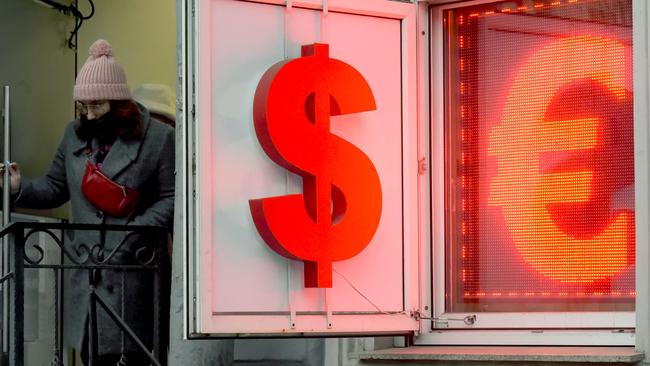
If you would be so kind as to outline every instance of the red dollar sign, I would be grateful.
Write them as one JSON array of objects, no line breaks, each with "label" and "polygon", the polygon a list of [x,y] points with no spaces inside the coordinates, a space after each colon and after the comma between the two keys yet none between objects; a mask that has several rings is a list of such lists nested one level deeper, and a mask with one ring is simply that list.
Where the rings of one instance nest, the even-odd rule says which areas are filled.
[{"label": "red dollar sign", "polygon": [[298,194],[250,200],[252,216],[257,229],[267,244],[275,251],[285,257],[304,261],[305,287],[332,287],[332,262],[352,258],[363,250],[371,240],[378,226],[381,214],[382,200],[381,186],[377,172],[370,159],[356,146],[330,132],[330,116],[376,110],[374,97],[368,83],[358,71],[346,63],[329,57],[328,44],[315,44],[302,47],[302,58],[275,63],[263,76],[257,88],[254,103],[254,122],[257,136],[265,152],[275,163],[303,177],[304,194]]}]

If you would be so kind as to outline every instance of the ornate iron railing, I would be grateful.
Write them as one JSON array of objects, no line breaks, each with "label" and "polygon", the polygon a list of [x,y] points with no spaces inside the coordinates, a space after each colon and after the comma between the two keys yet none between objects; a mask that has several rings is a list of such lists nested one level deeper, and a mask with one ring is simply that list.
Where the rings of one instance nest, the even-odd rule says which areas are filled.
[{"label": "ornate iron railing", "polygon": [[[150,361],[152,365],[165,365],[168,339],[170,268],[167,230],[159,227],[102,225],[58,223],[15,222],[0,230],[4,248],[2,261],[0,281],[4,294],[3,323],[6,328],[3,333],[7,339],[3,343],[3,365],[24,366],[24,327],[25,323],[24,294],[25,268],[46,271],[54,271],[54,344],[51,366],[62,365],[63,345],[64,311],[88,311],[88,366],[92,366],[98,357],[97,305],[102,309],[122,332],[121,348],[124,353],[124,337],[129,338]],[[120,272],[124,283],[125,272],[142,271],[153,273],[153,301],[151,305],[153,348],[149,349],[122,317],[125,304],[123,285],[122,290],[122,309],[114,309],[96,290],[92,280],[96,270]],[[76,270],[89,271],[89,309],[63,309],[65,292],[63,275],[66,270]],[[66,239],[69,231],[94,231],[100,233],[99,237],[104,238],[107,232],[125,232],[125,237],[116,247],[107,249],[103,242],[95,243],[78,243],[73,247]],[[125,250],[135,258],[135,263],[117,263],[113,260],[118,252],[123,255]],[[57,260],[46,259],[46,249],[42,245],[54,245],[59,253]],[[51,240],[27,241],[36,234],[44,235]],[[123,357],[119,364],[128,365],[128,361]],[[130,240],[137,235],[135,248]]]}]

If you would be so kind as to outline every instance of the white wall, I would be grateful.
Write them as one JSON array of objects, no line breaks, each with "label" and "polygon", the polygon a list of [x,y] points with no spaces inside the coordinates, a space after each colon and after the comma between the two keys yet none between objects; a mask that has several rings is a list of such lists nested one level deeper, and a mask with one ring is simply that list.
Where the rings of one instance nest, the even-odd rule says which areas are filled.
[{"label": "white wall", "polygon": [[[634,54],[634,75],[635,85],[634,94],[635,158],[636,220],[636,264],[647,264],[650,260],[648,223],[650,219],[648,188],[649,177],[648,160],[648,151],[649,133],[648,124],[650,95],[649,91],[648,74],[650,42],[650,30],[648,26],[650,15],[648,11],[648,3],[644,0],[633,0]],[[650,319],[648,310],[650,305],[650,292],[647,284],[650,274],[647,265],[636,265],[636,351],[648,353],[650,349]],[[648,365],[648,360],[643,362]]]},{"label": "white wall", "polygon": [[324,364],[325,341],[322,339],[306,339],[269,339],[247,340],[235,340],[234,345],[233,360],[235,366],[251,366],[249,365],[262,366],[290,365],[301,366],[319,366]]}]

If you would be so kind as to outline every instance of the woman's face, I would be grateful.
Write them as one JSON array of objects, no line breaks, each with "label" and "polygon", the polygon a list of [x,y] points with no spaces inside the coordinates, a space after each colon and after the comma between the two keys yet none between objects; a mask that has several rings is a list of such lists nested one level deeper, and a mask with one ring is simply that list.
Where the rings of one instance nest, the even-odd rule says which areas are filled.
[{"label": "woman's face", "polygon": [[88,120],[93,120],[98,119],[103,116],[110,111],[110,102],[106,100],[102,100],[98,101],[83,101],[77,102],[80,113],[85,115]]}]

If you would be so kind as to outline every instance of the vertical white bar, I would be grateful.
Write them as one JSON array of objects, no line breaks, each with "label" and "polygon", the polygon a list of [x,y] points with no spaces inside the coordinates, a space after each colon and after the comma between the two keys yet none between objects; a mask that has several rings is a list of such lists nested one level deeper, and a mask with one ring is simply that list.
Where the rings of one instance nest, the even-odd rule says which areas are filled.
[{"label": "vertical white bar", "polygon": [[[203,174],[193,173],[192,177],[195,181],[196,197],[209,197],[214,191],[214,178],[212,174],[213,152],[211,143],[213,134],[212,123],[214,103],[211,80],[213,71],[211,62],[212,38],[212,0],[198,0],[195,21],[198,21],[195,28],[194,51],[195,82],[193,86],[197,93],[194,100],[196,113],[194,117],[194,125],[193,136],[196,167]],[[200,295],[196,297],[195,320],[195,328],[205,333],[205,326],[208,320],[212,318],[214,294],[215,287],[208,285],[213,277],[213,268],[214,248],[210,245],[199,245],[196,249],[199,260],[195,273],[195,287]],[[196,233],[200,242],[212,243],[214,238],[212,223],[212,216],[203,214],[212,210],[212,200],[202,199],[194,204],[194,213],[197,217],[196,224]]]},{"label": "vertical white bar", "polygon": [[[180,23],[179,48],[181,54],[180,65],[180,82],[181,96],[180,100],[181,106],[180,120],[181,124],[177,124],[177,133],[176,148],[176,165],[178,173],[176,177],[176,206],[174,222],[174,230],[180,238],[182,253],[182,278],[181,282],[183,291],[182,307],[183,311],[183,336],[185,340],[193,327],[189,317],[193,310],[193,306],[190,300],[194,294],[193,287],[187,286],[189,273],[188,257],[190,238],[190,226],[180,223],[189,220],[188,200],[190,199],[188,192],[188,163],[192,155],[187,145],[188,125],[191,119],[190,108],[193,96],[188,93],[188,86],[191,75],[191,64],[189,56],[191,46],[189,43],[188,24],[193,24],[193,19],[190,19],[192,5],[188,1],[178,2],[181,16],[177,18]],[[173,341],[170,340],[170,350]]]},{"label": "vertical white bar", "polygon": [[420,305],[419,296],[419,260],[421,239],[420,232],[419,194],[423,186],[424,177],[418,174],[418,161],[421,157],[419,140],[421,129],[417,111],[418,84],[417,75],[417,4],[413,3],[408,9],[408,13],[401,19],[402,61],[403,157],[403,200],[404,204],[403,229],[404,247],[403,251],[404,265],[404,310],[419,309]]},{"label": "vertical white bar", "polygon": [[195,12],[195,0],[178,1],[179,18],[177,17],[180,25],[178,43],[180,59],[178,59],[179,77],[177,88],[180,92],[179,107],[179,119],[176,124],[177,135],[176,140],[176,194],[174,226],[175,240],[177,234],[182,247],[182,276],[180,281],[183,293],[182,307],[183,311],[183,339],[187,339],[189,334],[195,330],[194,313],[195,308],[193,299],[196,293],[193,279],[196,266],[190,261],[195,257],[191,252],[195,248],[190,244],[195,241],[196,233],[193,227],[184,223],[192,221],[194,216],[193,205],[193,154],[191,138],[192,133],[194,106],[194,91],[192,86],[194,82],[194,53],[195,49],[194,40]]},{"label": "vertical white bar", "polygon": [[432,225],[431,232],[433,245],[432,249],[433,253],[432,265],[433,277],[432,316],[437,317],[444,313],[445,299],[440,295],[445,293],[445,186],[445,141],[443,119],[444,121],[444,96],[443,79],[444,73],[443,46],[444,42],[443,13],[441,9],[434,9],[430,14],[431,24],[430,30],[431,34],[431,75],[430,79],[431,85],[431,128],[430,132],[431,138],[431,189],[432,195],[430,203],[432,208]]},{"label": "vertical white bar", "polygon": [[650,273],[647,265],[650,260],[650,254],[648,242],[649,236],[648,226],[650,219],[650,202],[648,192],[648,185],[650,181],[648,162],[648,153],[649,133],[648,124],[650,96],[649,92],[650,82],[648,70],[648,55],[650,48],[648,4],[646,0],[633,0],[633,56],[634,74],[633,78],[634,92],[634,146],[635,168],[636,264],[636,328],[635,341],[636,349],[641,352],[650,352],[650,316],[649,312],[650,292],[648,285],[650,281]]},{"label": "vertical white bar", "polygon": [[[420,130],[418,134],[418,155],[419,163],[425,166],[419,166],[421,183],[418,194],[419,214],[419,251],[418,255],[419,279],[419,290],[420,296],[419,309],[423,317],[431,317],[432,305],[431,301],[432,291],[432,265],[431,260],[432,256],[431,235],[431,188],[430,184],[432,171],[431,167],[430,140],[430,87],[430,33],[429,4],[422,2],[417,4],[417,30],[416,35],[418,93],[417,100],[418,104],[417,111],[418,115],[417,119]],[[430,321],[420,320],[420,332],[427,332],[430,328]]]}]

